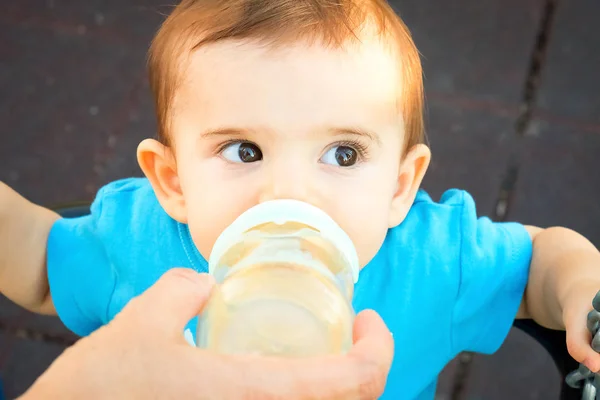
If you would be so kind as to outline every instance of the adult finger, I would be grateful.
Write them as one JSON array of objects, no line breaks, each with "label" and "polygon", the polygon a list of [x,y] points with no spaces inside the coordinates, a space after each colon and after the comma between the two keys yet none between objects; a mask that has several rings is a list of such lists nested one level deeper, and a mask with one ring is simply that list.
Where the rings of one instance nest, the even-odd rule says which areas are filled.
[{"label": "adult finger", "polygon": [[365,310],[358,315],[355,321],[354,328],[354,345],[348,356],[355,358],[364,370],[364,377],[361,381],[361,398],[377,398],[383,393],[387,381],[387,377],[393,361],[394,353],[394,342],[392,334],[381,317],[374,310]]},{"label": "adult finger", "polygon": [[387,366],[391,365],[393,357],[394,345],[393,337],[382,318],[374,310],[363,310],[355,319],[353,335],[355,344],[350,354],[361,357],[368,354],[368,356]]},{"label": "adult finger", "polygon": [[210,295],[214,282],[213,278],[206,274],[200,274],[190,269],[184,268],[175,268],[168,271],[152,286],[141,295],[133,299],[120,314],[123,320],[133,321],[153,333],[161,333],[170,336],[180,337],[187,323],[201,312]]}]

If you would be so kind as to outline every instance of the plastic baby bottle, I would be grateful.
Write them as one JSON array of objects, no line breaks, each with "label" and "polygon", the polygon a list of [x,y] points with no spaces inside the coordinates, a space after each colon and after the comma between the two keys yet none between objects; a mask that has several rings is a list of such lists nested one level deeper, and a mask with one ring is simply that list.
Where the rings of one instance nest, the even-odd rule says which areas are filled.
[{"label": "plastic baby bottle", "polygon": [[293,200],[273,200],[256,206],[245,212],[218,237],[209,260],[209,271],[218,283],[199,321],[197,343],[201,347],[228,354],[257,354],[292,357],[345,353],[352,344],[352,329],[354,314],[351,303],[354,284],[358,278],[359,264],[356,251],[350,238],[325,212],[311,205]]}]

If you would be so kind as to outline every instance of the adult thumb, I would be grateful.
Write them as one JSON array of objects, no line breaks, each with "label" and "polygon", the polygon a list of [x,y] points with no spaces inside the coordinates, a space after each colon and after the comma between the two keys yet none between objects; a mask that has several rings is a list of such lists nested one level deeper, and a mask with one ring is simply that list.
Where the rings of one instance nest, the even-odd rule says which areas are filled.
[{"label": "adult thumb", "polygon": [[134,321],[139,326],[143,326],[146,332],[181,338],[182,333],[187,323],[201,312],[209,297],[215,280],[207,274],[200,274],[190,269],[184,268],[175,268],[168,271],[152,286],[139,296],[132,300],[120,314],[124,320]]}]

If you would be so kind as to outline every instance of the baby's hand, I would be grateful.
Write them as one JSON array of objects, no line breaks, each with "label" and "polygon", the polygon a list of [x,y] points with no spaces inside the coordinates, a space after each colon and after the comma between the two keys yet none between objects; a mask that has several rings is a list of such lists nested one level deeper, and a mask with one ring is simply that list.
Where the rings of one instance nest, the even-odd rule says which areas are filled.
[{"label": "baby's hand", "polygon": [[600,372],[600,366],[600,292],[597,293],[592,303],[593,309],[588,312],[590,308],[589,303],[589,291],[582,291],[577,294],[571,295],[563,310],[564,322],[566,330],[567,342],[567,347],[570,355],[577,361],[583,364],[592,372]]}]

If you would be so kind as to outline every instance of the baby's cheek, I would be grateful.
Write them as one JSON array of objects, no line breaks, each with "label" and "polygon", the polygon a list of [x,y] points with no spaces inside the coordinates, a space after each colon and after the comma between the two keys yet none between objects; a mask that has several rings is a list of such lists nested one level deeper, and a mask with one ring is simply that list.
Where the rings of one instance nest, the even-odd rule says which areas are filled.
[{"label": "baby's cheek", "polygon": [[196,196],[196,199],[189,202],[192,206],[188,208],[188,226],[193,241],[196,247],[203,257],[207,260],[214,244],[221,232],[240,214],[236,214],[236,210],[231,211],[233,207],[225,201],[218,202],[213,196],[206,194]]},{"label": "baby's cheek", "polygon": [[246,207],[246,204],[237,204],[227,203],[226,200],[219,203],[210,203],[204,202],[203,207],[195,210],[190,214],[190,218],[188,223],[190,232],[195,245],[205,260],[208,260],[213,247],[217,239],[221,234],[231,223],[251,206]]}]

